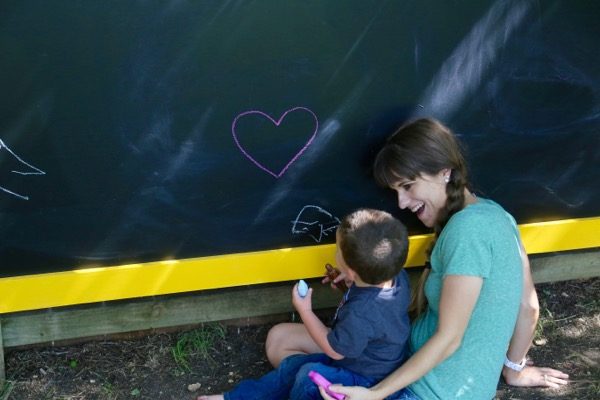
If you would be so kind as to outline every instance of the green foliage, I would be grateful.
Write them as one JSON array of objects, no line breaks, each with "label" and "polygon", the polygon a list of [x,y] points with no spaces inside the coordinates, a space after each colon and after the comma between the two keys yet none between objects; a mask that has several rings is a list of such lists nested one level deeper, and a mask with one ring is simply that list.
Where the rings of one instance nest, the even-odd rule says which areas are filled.
[{"label": "green foliage", "polygon": [[101,390],[104,396],[110,399],[116,398],[114,385],[109,382],[105,382],[101,384]]},{"label": "green foliage", "polygon": [[554,315],[547,306],[544,300],[540,306],[541,312],[538,320],[534,334],[534,342],[545,339],[545,336],[549,330],[553,330],[556,324]]},{"label": "green foliage", "polygon": [[592,392],[593,393],[598,396],[599,399],[600,397],[600,382],[599,382],[595,381],[597,382],[592,382],[590,387]]},{"label": "green foliage", "polygon": [[180,334],[178,339],[175,345],[172,349],[173,358],[180,369],[190,372],[189,358],[193,356],[200,356],[202,359],[211,361],[210,352],[216,340],[225,338],[225,328],[219,324],[209,324],[200,328]]},{"label": "green foliage", "polygon": [[10,381],[4,381],[0,386],[0,400],[8,400],[14,384]]},{"label": "green foliage", "polygon": [[187,343],[182,340],[178,340],[176,344],[172,349],[173,358],[180,369],[191,371],[189,366],[188,359],[189,354],[187,350]]}]

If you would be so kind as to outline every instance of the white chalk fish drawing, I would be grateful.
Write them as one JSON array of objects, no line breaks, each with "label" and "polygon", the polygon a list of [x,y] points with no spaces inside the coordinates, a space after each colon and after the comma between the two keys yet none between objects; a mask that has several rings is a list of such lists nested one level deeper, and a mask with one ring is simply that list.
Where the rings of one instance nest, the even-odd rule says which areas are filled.
[{"label": "white chalk fish drawing", "polygon": [[314,239],[317,243],[321,242],[323,238],[336,230],[340,223],[339,219],[319,206],[311,205],[305,205],[298,214],[296,218],[292,223],[292,234],[304,234],[309,236]]}]

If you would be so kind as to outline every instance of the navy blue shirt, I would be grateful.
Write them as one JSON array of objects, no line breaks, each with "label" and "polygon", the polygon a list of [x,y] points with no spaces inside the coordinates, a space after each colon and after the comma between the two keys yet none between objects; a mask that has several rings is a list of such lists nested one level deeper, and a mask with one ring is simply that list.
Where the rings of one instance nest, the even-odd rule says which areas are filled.
[{"label": "navy blue shirt", "polygon": [[410,290],[407,272],[403,269],[394,279],[394,286],[390,288],[366,287],[358,287],[354,283],[345,295],[345,303],[337,310],[335,323],[328,335],[329,344],[338,353],[345,357],[341,360],[334,360],[333,365],[346,369],[366,377],[381,379],[387,376],[403,363],[407,357],[407,344],[410,333],[410,323],[407,310],[410,302]]}]

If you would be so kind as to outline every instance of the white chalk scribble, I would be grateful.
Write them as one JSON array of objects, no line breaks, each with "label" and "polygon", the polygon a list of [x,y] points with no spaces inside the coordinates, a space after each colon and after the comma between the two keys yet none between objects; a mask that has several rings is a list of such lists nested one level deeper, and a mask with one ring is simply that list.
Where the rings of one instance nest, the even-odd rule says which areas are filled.
[{"label": "white chalk scribble", "polygon": [[292,234],[304,234],[309,236],[314,239],[317,243],[320,243],[324,237],[328,236],[331,232],[335,232],[340,223],[340,220],[324,209],[318,206],[312,205],[305,205],[292,223]]},{"label": "white chalk scribble", "polygon": [[[21,164],[29,168],[27,171],[23,170],[15,170],[9,171],[19,175],[45,175],[45,172],[32,165],[28,163],[22,159],[15,153],[0,139],[0,151],[5,151],[17,161]],[[29,197],[15,192],[8,189],[0,185],[0,190],[19,198],[23,200],[29,200]]]}]

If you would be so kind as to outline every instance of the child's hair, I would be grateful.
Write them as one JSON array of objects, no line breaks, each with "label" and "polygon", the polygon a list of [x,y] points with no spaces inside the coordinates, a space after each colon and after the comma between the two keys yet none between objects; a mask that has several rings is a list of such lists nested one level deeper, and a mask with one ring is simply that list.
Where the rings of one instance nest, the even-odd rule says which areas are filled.
[{"label": "child's hair", "polygon": [[[428,118],[423,118],[408,123],[402,126],[388,138],[383,148],[379,151],[374,164],[374,174],[378,183],[385,187],[392,187],[400,178],[415,179],[423,174],[434,175],[445,169],[450,169],[450,179],[446,187],[447,201],[435,224],[434,229],[436,239],[452,215],[462,209],[464,205],[464,189],[469,187],[467,166],[459,142],[451,130],[436,120]],[[424,284],[430,269],[425,269],[420,279],[418,289],[413,295],[410,310],[414,319],[424,310],[426,304],[423,289]],[[435,240],[427,251],[429,256],[435,244]]]},{"label": "child's hair", "polygon": [[399,273],[403,267],[407,257],[408,249],[408,237],[406,228],[400,221],[387,212],[373,209],[359,209],[344,217],[338,229],[340,251],[347,265],[366,283],[376,285],[391,279]]}]

